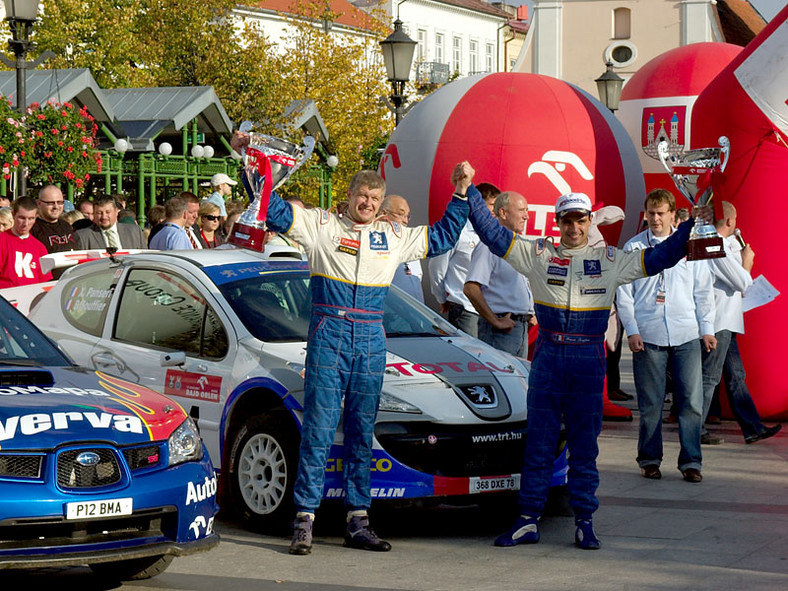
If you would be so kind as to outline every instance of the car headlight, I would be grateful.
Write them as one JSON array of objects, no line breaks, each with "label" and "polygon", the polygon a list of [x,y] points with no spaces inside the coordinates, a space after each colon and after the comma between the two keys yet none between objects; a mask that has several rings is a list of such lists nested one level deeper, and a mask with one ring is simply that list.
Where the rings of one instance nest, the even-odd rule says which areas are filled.
[{"label": "car headlight", "polygon": [[168,439],[169,461],[170,466],[176,465],[188,461],[196,461],[202,459],[203,455],[203,450],[202,441],[198,431],[197,427],[191,418],[187,418],[172,434]]},{"label": "car headlight", "polygon": [[379,405],[379,411],[383,411],[420,414],[423,412],[419,408],[392,395],[382,391],[380,398]]}]

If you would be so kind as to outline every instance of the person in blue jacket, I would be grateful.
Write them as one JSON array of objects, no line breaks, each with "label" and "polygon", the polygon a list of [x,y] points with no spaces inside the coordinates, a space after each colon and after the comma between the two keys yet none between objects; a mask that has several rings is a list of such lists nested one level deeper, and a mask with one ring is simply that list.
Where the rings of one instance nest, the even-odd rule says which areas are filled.
[{"label": "person in blue jacket", "polygon": [[618,286],[671,267],[685,256],[686,244],[693,221],[682,224],[672,236],[657,247],[635,252],[624,252],[614,247],[591,247],[588,243],[588,231],[591,225],[591,200],[584,193],[569,193],[558,198],[555,210],[556,222],[561,234],[558,245],[549,239],[526,240],[504,227],[492,216],[472,183],[474,169],[465,161],[455,168],[453,179],[460,192],[468,191],[470,219],[481,239],[493,253],[503,258],[529,279],[539,328],[532,361],[527,398],[527,439],[519,493],[520,514],[511,529],[494,540],[497,547],[539,542],[539,521],[546,501],[562,416],[565,424],[569,454],[568,488],[576,525],[575,544],[584,549],[599,549],[600,542],[593,528],[592,517],[598,506],[596,495],[599,479],[596,463],[598,452],[597,437],[601,430],[605,371],[604,337],[612,302]]},{"label": "person in blue jacket", "polygon": [[[272,193],[267,212],[267,228],[286,235],[302,245],[310,266],[312,310],[305,367],[305,396],[299,461],[294,489],[294,499],[297,511],[290,554],[304,555],[311,553],[313,521],[323,493],[326,461],[340,417],[343,421],[345,503],[348,509],[345,546],[376,551],[388,551],[392,547],[371,529],[367,512],[371,504],[370,477],[373,431],[384,374],[386,353],[383,319],[385,298],[397,267],[404,262],[438,255],[452,248],[467,220],[468,206],[465,194],[454,194],[440,220],[431,226],[406,226],[378,214],[385,194],[385,181],[374,171],[364,170],[355,174],[347,191],[348,205],[342,216],[324,210],[296,208]],[[237,134],[233,146],[243,147],[244,135]]]}]

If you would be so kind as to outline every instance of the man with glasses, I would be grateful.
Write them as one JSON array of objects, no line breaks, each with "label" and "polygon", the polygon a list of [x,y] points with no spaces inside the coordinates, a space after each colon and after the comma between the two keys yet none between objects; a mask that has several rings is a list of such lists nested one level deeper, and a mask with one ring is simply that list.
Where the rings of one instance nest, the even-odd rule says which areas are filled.
[{"label": "man with glasses", "polygon": [[129,249],[146,249],[146,242],[142,229],[136,224],[118,223],[118,216],[121,208],[112,196],[101,196],[94,202],[94,222],[89,227],[77,231],[76,235],[79,249],[98,249],[102,250],[106,248]]},{"label": "man with glasses", "polygon": [[[72,225],[59,218],[64,210],[64,195],[56,185],[48,185],[40,190],[37,200],[38,214],[36,222],[30,233],[46,247],[48,253],[69,251],[76,249],[76,239]],[[63,270],[56,272],[55,278],[59,277]]]}]

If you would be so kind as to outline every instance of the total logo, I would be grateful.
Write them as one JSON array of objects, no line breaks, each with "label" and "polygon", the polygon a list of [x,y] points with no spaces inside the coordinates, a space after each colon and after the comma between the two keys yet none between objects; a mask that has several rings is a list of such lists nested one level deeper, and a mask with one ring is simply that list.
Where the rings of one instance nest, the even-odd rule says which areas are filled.
[{"label": "total logo", "polygon": [[189,482],[187,486],[186,506],[203,501],[216,495],[217,489],[217,480],[215,475],[210,478],[206,476],[203,483],[197,483]]}]

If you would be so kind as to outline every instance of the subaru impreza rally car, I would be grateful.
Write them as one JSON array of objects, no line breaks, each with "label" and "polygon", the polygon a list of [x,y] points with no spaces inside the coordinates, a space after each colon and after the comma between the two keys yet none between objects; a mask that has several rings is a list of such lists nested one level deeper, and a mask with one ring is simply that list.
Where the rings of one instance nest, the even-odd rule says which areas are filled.
[{"label": "subaru impreza rally car", "polygon": [[100,372],[77,367],[5,299],[0,297],[0,569],[84,565],[115,579],[142,579],[161,573],[175,557],[209,549],[220,541],[212,529],[217,507],[215,473],[194,423],[177,403],[144,387]]},{"label": "subaru impreza rally car", "polygon": [[[278,525],[292,517],[292,487],[295,476],[302,417],[305,351],[310,315],[310,274],[306,262],[248,250],[208,250],[143,253],[81,264],[70,268],[33,308],[29,317],[79,363],[156,390],[182,403],[197,422],[215,466],[220,467],[220,490],[230,496],[226,505],[235,509],[253,525]],[[410,499],[430,497],[457,497],[517,489],[525,442],[528,364],[456,330],[433,311],[392,286],[386,302],[384,322],[387,338],[387,367],[374,435],[371,494],[378,499]],[[327,464],[324,498],[343,498],[343,438],[340,424]],[[557,447],[553,486],[566,481],[566,453],[563,439]]]}]

